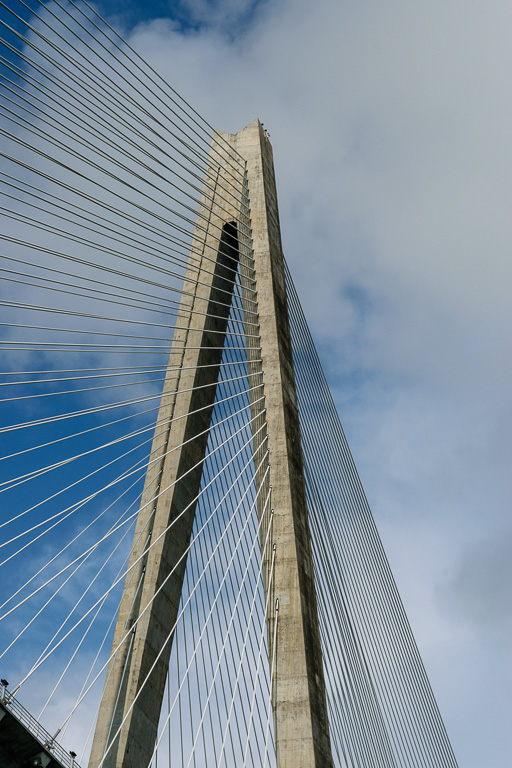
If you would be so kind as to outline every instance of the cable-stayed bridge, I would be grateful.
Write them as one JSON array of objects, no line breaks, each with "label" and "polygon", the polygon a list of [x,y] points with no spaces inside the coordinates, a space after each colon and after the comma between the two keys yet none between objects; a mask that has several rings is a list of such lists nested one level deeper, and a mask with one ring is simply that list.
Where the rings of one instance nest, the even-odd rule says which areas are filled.
[{"label": "cable-stayed bridge", "polygon": [[1,2],[0,106],[2,207],[1,462],[1,643],[0,761],[1,765],[86,766],[362,766],[370,768],[457,765],[365,497],[282,250],[271,144],[259,120],[232,136],[215,130],[146,64],[85,1]]}]

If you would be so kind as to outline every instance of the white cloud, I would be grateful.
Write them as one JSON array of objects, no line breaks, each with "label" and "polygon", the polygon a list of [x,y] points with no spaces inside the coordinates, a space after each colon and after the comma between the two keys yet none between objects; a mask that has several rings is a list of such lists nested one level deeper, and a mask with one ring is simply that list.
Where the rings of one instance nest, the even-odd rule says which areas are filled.
[{"label": "white cloud", "polygon": [[[512,378],[508,340],[512,323],[510,298],[511,103],[509,95],[511,5],[493,0],[484,7],[471,3],[344,3],[322,0],[314,4],[296,1],[265,4],[251,26],[232,39],[220,23],[184,36],[169,22],[158,20],[134,30],[129,41],[215,126],[234,133],[258,115],[270,131],[275,157],[285,250],[339,404],[342,417],[443,713],[461,765],[506,765],[505,729],[490,724],[490,702],[502,698],[497,681],[506,659],[501,645],[488,654],[488,639],[467,617],[479,618],[484,597],[447,612],[455,583],[480,584],[478,558],[469,557],[488,537],[504,535],[510,501],[510,393]],[[488,570],[485,585],[490,590],[501,578],[497,571]],[[492,616],[497,625],[508,608],[500,602]]]},{"label": "white cloud", "polygon": [[512,624],[512,618],[508,606],[512,576],[512,563],[510,557],[512,545],[512,532],[508,530],[498,537],[491,537],[482,541],[463,552],[455,566],[447,591],[443,596],[447,610],[452,610],[470,624],[487,639],[494,634],[497,641],[508,646]]}]

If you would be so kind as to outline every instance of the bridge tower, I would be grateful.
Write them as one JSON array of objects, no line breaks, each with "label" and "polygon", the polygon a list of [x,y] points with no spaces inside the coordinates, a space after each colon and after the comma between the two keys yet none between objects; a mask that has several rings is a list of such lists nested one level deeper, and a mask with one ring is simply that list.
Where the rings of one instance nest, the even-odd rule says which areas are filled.
[{"label": "bridge tower", "polygon": [[[234,136],[215,131],[157,422],[168,425],[164,446],[155,438],[153,443],[113,645],[115,653],[108,670],[88,768],[142,768],[149,763],[154,748],[175,624],[178,612],[205,452],[231,301],[233,271],[238,269],[242,283],[247,362],[251,383],[251,422],[256,471],[262,474],[265,462],[270,465],[267,484],[271,485],[274,547],[269,548],[261,536],[265,592],[274,608],[267,616],[269,663],[273,671],[272,703],[278,767],[283,768],[330,768],[332,760],[303,467],[275,179],[271,145],[258,119]],[[245,177],[234,186],[230,157],[234,151],[245,160]],[[258,385],[263,390],[264,398],[253,395]],[[214,268],[205,255],[215,253]],[[266,514],[260,501],[259,515]]]}]

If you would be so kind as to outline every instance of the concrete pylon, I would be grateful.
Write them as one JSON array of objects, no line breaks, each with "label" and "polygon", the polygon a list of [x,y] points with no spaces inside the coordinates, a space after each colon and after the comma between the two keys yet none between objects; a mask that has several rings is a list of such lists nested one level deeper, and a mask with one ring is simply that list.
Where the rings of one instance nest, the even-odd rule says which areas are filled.
[{"label": "concrete pylon", "polygon": [[[154,748],[172,641],[172,630],[177,616],[200,483],[233,287],[233,269],[239,260],[247,328],[247,357],[251,386],[262,385],[266,405],[256,402],[261,393],[251,399],[255,464],[263,450],[263,432],[258,430],[266,416],[274,514],[273,530],[276,552],[272,590],[279,602],[275,649],[272,615],[268,621],[269,656],[274,660],[273,709],[278,768],[330,768],[332,762],[301,449],[272,150],[258,119],[237,134],[215,133],[179,312],[130,560],[114,638],[115,655],[109,667],[88,768],[97,768],[104,757],[106,747],[125,721],[103,764],[104,768],[146,768]],[[246,177],[234,186],[229,146],[246,160]],[[261,344],[254,340],[255,307],[248,300],[252,279],[256,285]],[[247,186],[254,255],[254,275],[249,269],[250,235],[248,231]],[[147,683],[140,689],[162,646],[166,644]],[[135,619],[151,603],[135,626]],[[145,552],[152,541],[150,556]]]},{"label": "concrete pylon", "polygon": [[[284,267],[272,149],[260,123],[257,119],[235,136],[222,134],[246,160],[250,203],[255,277],[258,300],[263,389],[265,398],[274,516],[273,537],[276,549],[273,591],[279,602],[275,663],[274,723],[278,768],[328,768],[333,765],[329,734],[325,687],[307,509],[298,412],[286,294]],[[272,630],[268,634],[270,659],[274,654]]]}]

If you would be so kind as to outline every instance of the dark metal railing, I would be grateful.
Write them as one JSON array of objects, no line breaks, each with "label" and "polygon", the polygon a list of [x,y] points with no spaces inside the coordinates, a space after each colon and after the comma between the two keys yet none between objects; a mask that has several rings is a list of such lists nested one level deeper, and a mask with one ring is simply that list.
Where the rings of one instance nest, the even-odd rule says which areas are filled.
[{"label": "dark metal railing", "polygon": [[0,691],[0,702],[8,712],[20,722],[23,726],[39,743],[44,749],[48,752],[65,768],[80,768],[73,755],[66,751],[36,719],[20,703],[12,694],[9,694],[5,685],[3,685]]}]

